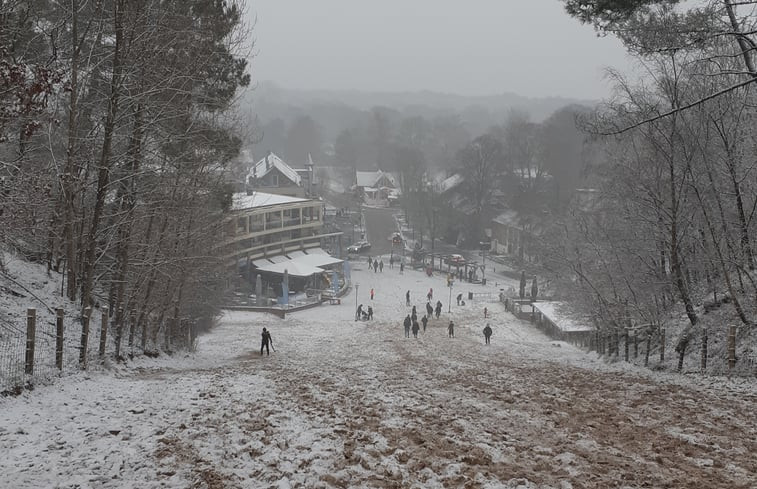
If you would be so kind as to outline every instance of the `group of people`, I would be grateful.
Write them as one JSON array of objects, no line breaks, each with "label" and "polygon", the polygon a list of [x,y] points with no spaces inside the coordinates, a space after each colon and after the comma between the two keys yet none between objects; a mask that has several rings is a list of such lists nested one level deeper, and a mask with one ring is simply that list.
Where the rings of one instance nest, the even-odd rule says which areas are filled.
[{"label": "group of people", "polygon": [[[369,305],[364,311],[362,303],[357,308],[355,318],[356,321],[361,320],[365,321],[372,320],[374,312],[372,306]],[[373,299],[373,297],[370,298]]]},{"label": "group of people", "polygon": [[[426,313],[420,320],[424,334],[429,320],[435,315],[438,320],[443,308],[441,301],[437,301],[435,307],[431,305],[431,300],[433,296],[433,289],[429,289],[427,296]],[[418,321],[417,307],[413,304],[411,313],[407,315],[403,322],[405,337],[409,338],[411,332],[417,339],[421,327]],[[410,290],[407,290],[405,295],[407,307],[411,305]],[[454,337],[454,325],[451,320],[449,326],[450,337]]]},{"label": "group of people", "polygon": [[372,269],[375,273],[380,272],[378,271],[383,272],[384,264],[382,258],[381,260],[377,259],[372,259],[369,255],[368,260],[369,269]]}]

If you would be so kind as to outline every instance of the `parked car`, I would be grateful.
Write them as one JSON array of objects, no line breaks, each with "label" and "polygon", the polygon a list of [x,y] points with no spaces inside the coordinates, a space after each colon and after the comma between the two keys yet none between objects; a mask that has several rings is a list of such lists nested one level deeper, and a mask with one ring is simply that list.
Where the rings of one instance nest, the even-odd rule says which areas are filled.
[{"label": "parked car", "polygon": [[458,254],[453,254],[446,257],[445,260],[446,263],[453,266],[460,266],[465,264],[465,260],[463,256]]},{"label": "parked car", "polygon": [[403,241],[401,234],[399,232],[395,232],[389,238],[393,245],[401,245]]},{"label": "parked car", "polygon": [[348,253],[359,253],[370,250],[371,246],[370,242],[365,241],[361,241],[351,245],[347,248]]}]

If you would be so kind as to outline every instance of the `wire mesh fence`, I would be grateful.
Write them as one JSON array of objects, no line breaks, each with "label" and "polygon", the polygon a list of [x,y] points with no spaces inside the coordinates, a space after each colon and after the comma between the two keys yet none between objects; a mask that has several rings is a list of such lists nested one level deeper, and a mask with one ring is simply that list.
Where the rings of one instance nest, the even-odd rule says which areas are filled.
[{"label": "wire mesh fence", "polygon": [[[55,378],[84,369],[95,370],[103,367],[116,353],[117,331],[111,328],[113,318],[109,317],[107,309],[95,309],[89,316],[42,310],[29,310],[28,317],[0,318],[0,395],[18,394],[23,388],[50,381]],[[127,319],[120,334],[119,356],[140,355],[146,351],[171,350],[172,346],[186,347],[191,345],[191,335],[181,335],[182,327],[174,327],[170,320],[153,326],[155,331],[148,328],[137,328],[132,319]]]}]

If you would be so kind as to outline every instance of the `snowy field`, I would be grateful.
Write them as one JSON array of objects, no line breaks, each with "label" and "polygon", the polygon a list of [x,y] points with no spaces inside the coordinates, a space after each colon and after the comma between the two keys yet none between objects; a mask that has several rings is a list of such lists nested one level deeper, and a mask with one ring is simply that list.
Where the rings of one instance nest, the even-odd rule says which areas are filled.
[{"label": "snowy field", "polygon": [[[529,324],[512,318],[499,303],[469,303],[447,314],[449,293],[442,276],[428,277],[419,272],[385,268],[382,274],[369,273],[365,264],[354,264],[352,280],[360,283],[358,302],[375,309],[373,322],[354,322],[355,292],[336,304],[291,314],[284,320],[262,314],[228,313],[214,332],[200,338],[197,354],[147,360],[109,371],[66,377],[58,383],[0,401],[1,487],[17,488],[529,488],[757,488],[757,390],[751,382],[657,373],[621,364],[610,365],[567,344],[551,341]],[[422,317],[429,287],[445,311],[417,338],[405,339],[401,322],[411,309],[405,306],[406,289]],[[271,329],[276,351],[261,357],[259,352],[261,327]],[[491,345],[485,346],[481,330],[488,321],[494,330]],[[452,293],[481,292],[484,286],[456,285]],[[449,317],[456,321],[455,338],[447,338]],[[484,305],[493,317],[483,319]]]}]

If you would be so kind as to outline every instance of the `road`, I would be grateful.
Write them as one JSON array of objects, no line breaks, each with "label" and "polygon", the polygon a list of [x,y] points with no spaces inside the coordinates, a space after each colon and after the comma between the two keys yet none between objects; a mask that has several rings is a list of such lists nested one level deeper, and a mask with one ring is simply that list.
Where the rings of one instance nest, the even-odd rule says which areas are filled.
[{"label": "road", "polygon": [[372,247],[369,254],[373,256],[376,255],[389,255],[392,251],[392,245],[389,239],[392,233],[397,230],[395,221],[393,215],[398,210],[389,208],[386,209],[363,207],[363,214],[365,219],[367,240],[371,243]]}]

